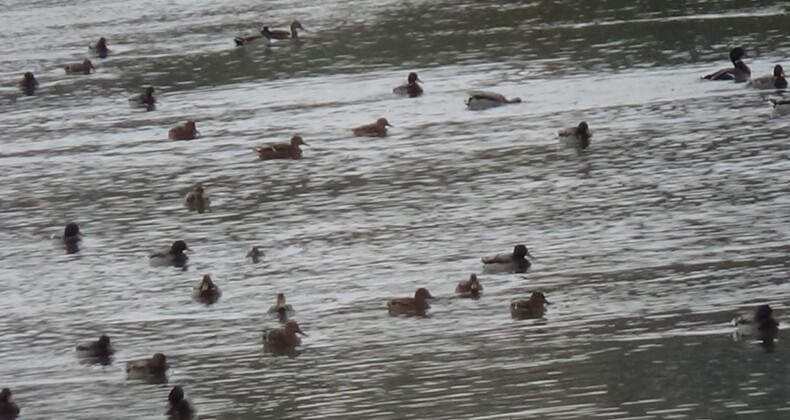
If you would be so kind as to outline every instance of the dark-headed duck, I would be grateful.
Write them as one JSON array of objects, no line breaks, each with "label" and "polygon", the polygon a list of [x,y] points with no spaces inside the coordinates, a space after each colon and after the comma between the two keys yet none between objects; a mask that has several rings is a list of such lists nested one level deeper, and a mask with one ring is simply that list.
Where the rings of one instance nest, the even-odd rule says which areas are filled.
[{"label": "dark-headed duck", "polygon": [[397,298],[390,300],[387,304],[388,311],[390,315],[401,315],[426,316],[426,310],[430,308],[429,300],[434,298],[427,289],[422,287],[417,289],[413,297],[401,298]]},{"label": "dark-headed duck", "polygon": [[115,353],[115,351],[111,343],[110,338],[106,335],[101,335],[98,340],[79,344],[76,346],[76,350],[79,356],[84,357],[88,357],[105,358],[110,356]]},{"label": "dark-headed duck", "polygon": [[182,240],[178,240],[173,242],[170,248],[166,251],[156,252],[149,255],[149,259],[152,265],[161,265],[159,266],[172,265],[177,267],[181,267],[185,266],[189,258],[184,252],[189,249],[186,243]]},{"label": "dark-headed duck", "polygon": [[92,69],[95,69],[90,59],[86,59],[81,63],[71,64],[64,67],[66,74],[90,74]]},{"label": "dark-headed duck", "polygon": [[204,275],[199,285],[194,289],[193,294],[194,298],[200,302],[207,304],[214,304],[221,296],[221,292],[209,275]]},{"label": "dark-headed duck", "polygon": [[736,83],[747,82],[751,76],[751,71],[747,65],[742,60],[746,55],[745,50],[741,47],[736,47],[731,50],[729,54],[733,67],[723,69],[705,76],[702,78],[709,80],[734,80]]},{"label": "dark-headed duck", "polygon": [[107,57],[109,52],[106,39],[104,37],[100,37],[100,38],[96,43],[89,46],[89,50],[97,56],[102,59]]},{"label": "dark-headed duck", "polygon": [[587,123],[583,121],[575,127],[571,127],[563,129],[558,132],[558,136],[564,140],[566,144],[585,149],[589,147],[592,134]]},{"label": "dark-headed duck", "polygon": [[485,91],[474,91],[469,93],[469,96],[464,104],[471,110],[480,110],[492,108],[507,104],[522,103],[521,99],[517,97],[510,99],[508,99],[504,96],[498,93]]},{"label": "dark-headed duck", "polygon": [[8,388],[3,388],[0,392],[0,419],[7,419],[9,420],[16,419],[20,412],[20,408],[12,400],[12,391]]},{"label": "dark-headed duck", "polygon": [[378,119],[375,123],[364,125],[354,128],[352,131],[355,136],[381,137],[385,137],[387,134],[387,127],[392,127],[392,126],[387,119],[382,117]]},{"label": "dark-headed duck", "polygon": [[182,125],[177,126],[170,129],[168,134],[169,140],[191,140],[195,138],[201,134],[196,128],[196,123],[192,120],[188,120]]},{"label": "dark-headed duck", "polygon": [[423,92],[423,90],[419,83],[423,83],[415,72],[410,72],[408,76],[406,84],[398,86],[393,89],[393,93],[406,96],[412,97],[416,97],[420,96]]},{"label": "dark-headed duck", "polygon": [[132,107],[143,108],[147,111],[151,111],[155,110],[156,106],[156,99],[154,96],[155,88],[149,85],[142,94],[134,95],[129,98],[129,102]]},{"label": "dark-headed duck", "polygon": [[759,305],[752,317],[738,317],[733,320],[733,324],[737,327],[737,334],[747,336],[752,336],[761,341],[771,341],[776,338],[778,331],[778,322],[772,308],[768,305]]},{"label": "dark-headed duck", "polygon": [[512,253],[502,253],[487,257],[483,257],[482,260],[485,269],[489,272],[509,272],[524,273],[531,266],[531,262],[525,258],[528,256],[533,258],[525,245],[521,244],[515,246]]},{"label": "dark-headed duck", "polygon": [[477,275],[473,273],[470,276],[469,280],[459,282],[456,288],[455,292],[461,297],[467,297],[475,299],[480,297],[483,290],[483,288],[478,279]]},{"label": "dark-headed duck", "polygon": [[780,64],[776,64],[773,70],[773,75],[762,76],[751,80],[747,86],[758,89],[786,89],[788,85],[782,66]]},{"label": "dark-headed duck", "polygon": [[185,420],[194,418],[196,411],[192,405],[185,397],[183,389],[181,386],[174,386],[168,396],[168,405],[165,413],[170,419],[179,420]]},{"label": "dark-headed duck", "polygon": [[545,313],[545,305],[551,304],[546,299],[544,294],[541,292],[533,292],[528,300],[524,300],[512,302],[510,306],[511,314],[512,318],[519,319],[542,318]]},{"label": "dark-headed duck", "polygon": [[20,88],[26,95],[30,96],[34,95],[35,91],[39,85],[39,84],[32,72],[26,72],[23,77],[19,83]]},{"label": "dark-headed duck", "polygon": [[301,145],[308,145],[300,135],[294,135],[289,143],[270,143],[256,149],[257,152],[261,160],[284,159],[301,159],[302,155]]},{"label": "dark-headed duck", "polygon": [[203,213],[210,208],[210,199],[206,194],[204,188],[200,182],[185,196],[185,205],[189,210],[196,211],[199,213]]}]

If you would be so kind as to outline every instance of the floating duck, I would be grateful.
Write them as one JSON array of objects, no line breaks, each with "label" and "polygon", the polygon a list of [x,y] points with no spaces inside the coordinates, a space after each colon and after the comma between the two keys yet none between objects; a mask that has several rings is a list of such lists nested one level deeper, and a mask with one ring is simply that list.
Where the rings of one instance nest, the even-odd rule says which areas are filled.
[{"label": "floating duck", "polygon": [[110,341],[110,338],[106,335],[101,335],[98,340],[79,344],[76,346],[76,350],[79,356],[84,357],[106,358],[115,353],[115,351]]},{"label": "floating duck", "polygon": [[747,82],[751,76],[751,71],[747,65],[743,63],[742,58],[747,57],[744,49],[740,47],[736,47],[731,50],[729,54],[733,67],[723,69],[705,76],[702,78],[709,80],[734,80],[736,83]]},{"label": "floating duck", "polygon": [[200,302],[207,304],[214,304],[221,296],[221,291],[211,279],[210,275],[204,275],[200,284],[193,290],[193,297]]},{"label": "floating duck", "polygon": [[134,95],[129,98],[129,104],[133,107],[140,108],[144,108],[148,111],[153,111],[156,107],[156,99],[154,96],[155,89],[151,85],[145,89],[144,93]]},{"label": "floating duck", "polygon": [[253,246],[251,250],[247,253],[246,257],[251,258],[253,263],[257,263],[261,260],[260,259],[264,254],[259,248],[258,246]]},{"label": "floating duck", "polygon": [[355,136],[381,137],[385,137],[387,134],[387,127],[392,127],[392,126],[387,119],[382,117],[380,118],[374,123],[360,126],[352,130]]},{"label": "floating duck", "polygon": [[487,109],[509,104],[522,103],[521,99],[517,97],[510,99],[508,99],[504,96],[498,93],[485,91],[471,91],[465,103],[470,110],[480,110]]},{"label": "floating duck", "polygon": [[294,135],[289,143],[274,143],[266,144],[256,150],[261,160],[284,159],[301,159],[302,156],[301,145],[309,145],[298,135]]},{"label": "floating duck", "polygon": [[768,75],[753,79],[752,78],[747,86],[759,89],[783,89],[787,88],[788,84],[786,77],[783,71],[783,67],[779,64],[776,64],[773,71],[773,75]]},{"label": "floating duck", "polygon": [[158,266],[172,265],[178,267],[185,267],[189,257],[184,252],[189,249],[186,243],[181,240],[179,240],[172,243],[171,247],[167,251],[156,252],[149,255],[149,259],[152,265],[160,265]]},{"label": "floating duck", "polygon": [[35,90],[38,88],[39,84],[32,72],[26,72],[23,77],[19,83],[20,88],[27,96],[31,96],[35,94]]},{"label": "floating duck", "polygon": [[193,211],[197,211],[199,213],[203,213],[210,208],[210,199],[205,193],[204,187],[199,182],[190,193],[189,192],[185,198],[185,205],[189,210]]},{"label": "floating duck", "polygon": [[264,27],[262,34],[269,39],[287,39],[291,38],[295,39],[298,38],[298,34],[297,29],[306,30],[299,21],[293,21],[290,26],[290,31],[284,30],[269,30],[268,27]]},{"label": "floating duck", "polygon": [[387,304],[388,311],[390,315],[401,315],[424,316],[426,315],[426,310],[430,308],[429,300],[434,298],[427,289],[421,287],[416,290],[414,297],[392,299]]},{"label": "floating duck", "polygon": [[183,388],[180,386],[174,386],[168,396],[168,406],[165,414],[170,418],[179,420],[192,419],[196,413],[195,409],[189,401],[185,398]]},{"label": "floating duck", "polygon": [[558,136],[560,137],[569,145],[585,149],[589,147],[592,134],[589,129],[588,125],[585,121],[581,121],[578,126],[563,129],[558,132]]},{"label": "floating duck", "polygon": [[100,37],[100,38],[96,43],[89,46],[89,51],[93,53],[100,58],[104,59],[108,56],[109,50],[107,46],[106,40],[104,37]]},{"label": "floating duck", "polygon": [[529,300],[524,300],[512,302],[510,306],[511,316],[515,319],[521,319],[542,318],[545,313],[545,305],[551,304],[546,299],[544,294],[541,292],[533,292],[531,295]]},{"label": "floating duck", "polygon": [[278,293],[276,300],[276,304],[270,307],[267,312],[271,315],[278,313],[280,308],[284,308],[288,312],[293,312],[294,310],[290,304],[286,304],[286,299],[284,293]]},{"label": "floating duck", "polygon": [[146,359],[134,361],[130,361],[126,363],[125,371],[129,377],[152,378],[150,377],[159,378],[164,377],[166,372],[169,368],[166,356],[162,353],[155,353],[150,359]]},{"label": "floating duck", "polygon": [[456,288],[455,292],[461,296],[459,297],[467,297],[475,299],[479,298],[483,288],[478,279],[476,274],[472,273],[470,276],[469,280],[459,282]]},{"label": "floating duck", "polygon": [[778,331],[778,322],[772,308],[768,305],[760,305],[756,310],[754,316],[750,318],[738,317],[733,320],[733,325],[736,326],[738,335],[747,336],[752,336],[761,341],[771,341],[776,338]]},{"label": "floating duck", "polygon": [[400,95],[412,97],[416,97],[420,96],[423,92],[423,90],[419,83],[423,83],[415,72],[410,72],[408,76],[406,84],[398,86],[393,89],[393,93]]},{"label": "floating duck", "polygon": [[191,140],[195,138],[201,134],[196,128],[196,123],[192,120],[188,120],[182,125],[174,127],[169,130],[168,136],[170,140]]},{"label": "floating duck", "polygon": [[302,331],[296,321],[288,321],[283,328],[281,328],[266,330],[263,335],[263,339],[265,346],[276,348],[292,348],[301,345],[301,338],[297,334],[307,336],[307,334]]},{"label": "floating duck", "polygon": [[20,412],[20,408],[12,400],[12,391],[8,388],[3,388],[0,392],[0,419],[7,420],[5,419],[12,420],[17,418]]},{"label": "floating duck", "polygon": [[487,257],[482,258],[484,269],[488,272],[507,272],[524,273],[531,266],[531,262],[524,257],[528,256],[534,259],[525,245],[520,244],[515,246],[512,253],[502,253]]},{"label": "floating duck", "polygon": [[86,59],[81,63],[71,64],[64,67],[66,74],[90,74],[92,69],[95,69],[90,59]]}]

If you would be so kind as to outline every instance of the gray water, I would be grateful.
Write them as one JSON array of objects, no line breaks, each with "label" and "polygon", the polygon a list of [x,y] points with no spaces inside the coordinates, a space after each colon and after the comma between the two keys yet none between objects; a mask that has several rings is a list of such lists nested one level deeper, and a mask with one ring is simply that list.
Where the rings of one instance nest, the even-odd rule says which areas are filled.
[{"label": "gray water", "polygon": [[[412,1],[276,1],[262,4],[238,1],[6,1],[0,5],[0,198],[0,308],[0,386],[11,387],[24,419],[145,419],[162,417],[170,386],[180,383],[204,419],[523,418],[577,419],[788,418],[788,348],[782,335],[771,353],[750,340],[733,341],[730,319],[767,302],[786,320],[790,291],[787,281],[790,226],[788,119],[774,116],[766,99],[775,95],[728,83],[701,82],[699,76],[726,66],[729,47],[745,45],[754,75],[766,74],[790,52],[788,1],[588,1],[582,2]],[[485,292],[479,302],[453,298],[455,283],[482,269],[479,257],[508,250],[525,242],[537,258],[528,274],[480,275]],[[307,337],[296,358],[264,353],[260,333],[278,324],[264,313],[279,291],[286,294]],[[307,28],[300,41],[234,48],[232,38],[266,24],[283,29],[295,18]],[[152,356],[163,351],[172,366],[167,385],[126,379],[123,362]],[[422,285],[437,296],[429,318],[388,317],[386,300],[411,294]],[[286,141],[297,132],[309,143],[302,161],[260,161],[251,149],[268,141]],[[73,346],[108,333],[119,351],[110,366],[80,363]],[[91,76],[65,76],[60,66],[86,58],[87,44],[105,35],[112,52]],[[462,102],[470,89],[488,89],[523,98],[525,103],[482,112],[466,111]],[[184,238],[193,250],[187,270],[149,266],[147,253]],[[511,321],[507,304],[541,289],[552,303],[544,320]],[[560,145],[555,131],[588,120],[594,135],[591,148],[581,153]],[[70,256],[49,238],[74,220],[86,235],[81,252]],[[217,305],[205,306],[190,300],[191,289],[209,272],[224,293]],[[198,215],[183,208],[183,197],[196,182],[202,182],[212,200],[212,211]],[[151,114],[128,108],[127,97],[149,84],[157,87],[160,108]],[[385,115],[394,126],[385,139],[353,138],[350,129]],[[419,72],[426,94],[414,100],[390,93],[411,71]],[[190,142],[167,141],[168,128],[193,118],[204,137]],[[36,97],[21,98],[15,84],[30,69],[42,83]],[[260,265],[243,258],[253,244],[267,252]]]}]

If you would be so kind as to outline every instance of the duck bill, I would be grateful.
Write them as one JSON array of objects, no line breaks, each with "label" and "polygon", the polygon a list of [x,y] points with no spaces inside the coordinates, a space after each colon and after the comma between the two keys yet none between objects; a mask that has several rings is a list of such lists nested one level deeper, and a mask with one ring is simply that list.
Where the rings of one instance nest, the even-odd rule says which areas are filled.
[{"label": "duck bill", "polygon": [[526,256],[527,256],[532,259],[537,259],[528,251],[526,251]]},{"label": "duck bill", "polygon": [[297,330],[299,331],[295,331],[299,334],[303,336],[309,336],[309,335],[300,330]]}]

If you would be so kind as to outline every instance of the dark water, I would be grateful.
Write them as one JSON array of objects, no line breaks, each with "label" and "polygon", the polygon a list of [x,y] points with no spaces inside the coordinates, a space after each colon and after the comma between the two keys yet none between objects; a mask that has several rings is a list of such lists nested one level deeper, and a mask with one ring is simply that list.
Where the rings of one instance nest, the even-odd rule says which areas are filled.
[{"label": "dark water", "polygon": [[[789,55],[787,3],[761,1],[415,2],[358,1],[310,2],[80,2],[12,0],[0,6],[0,73],[5,81],[0,90],[0,241],[2,300],[0,324],[0,386],[11,387],[25,419],[137,419],[161,417],[170,385],[182,384],[204,418],[550,418],[554,419],[787,418],[788,348],[781,334],[773,352],[732,337],[731,317],[767,302],[787,320],[790,221],[788,119],[774,117],[766,99],[775,95],[739,85],[698,81],[699,76],[727,65],[730,46],[745,45],[754,75],[766,74]],[[537,258],[529,274],[480,275],[485,292],[481,301],[453,299],[454,283],[482,270],[478,258],[526,243]],[[306,337],[298,357],[278,357],[262,352],[261,332],[278,324],[265,313],[278,291],[287,294]],[[265,22],[280,29],[296,18],[308,29],[301,41],[233,48],[232,38]],[[428,319],[388,318],[384,304],[393,297],[410,295],[422,285],[438,297]],[[172,366],[167,386],[125,379],[123,363],[164,352]],[[297,132],[309,143],[302,161],[260,162],[251,148],[268,141],[285,141]],[[111,366],[83,365],[74,355],[75,344],[108,333],[119,351]],[[185,239],[193,250],[188,271],[149,266],[146,254],[177,239]],[[553,303],[544,320],[511,321],[507,304],[536,290],[543,290]],[[462,100],[470,89],[488,89],[523,98],[525,103],[483,112],[465,111]],[[91,76],[65,76],[60,65],[81,61],[100,34],[107,37],[112,53]],[[592,147],[583,154],[560,146],[555,131],[585,119],[594,131]],[[86,234],[81,253],[68,256],[49,238],[75,220]],[[221,302],[208,308],[190,300],[191,288],[208,272],[223,290]],[[387,139],[354,139],[349,129],[384,116],[395,126]],[[158,89],[159,109],[151,114],[130,109],[125,99],[149,83]],[[197,215],[183,208],[183,195],[201,181],[212,199],[212,212]],[[412,101],[390,94],[410,70],[419,72],[427,94]],[[194,118],[204,138],[190,142],[166,141],[168,128]],[[14,83],[30,69],[42,83],[37,97],[21,98]],[[267,253],[257,266],[243,258],[253,244]]]}]

